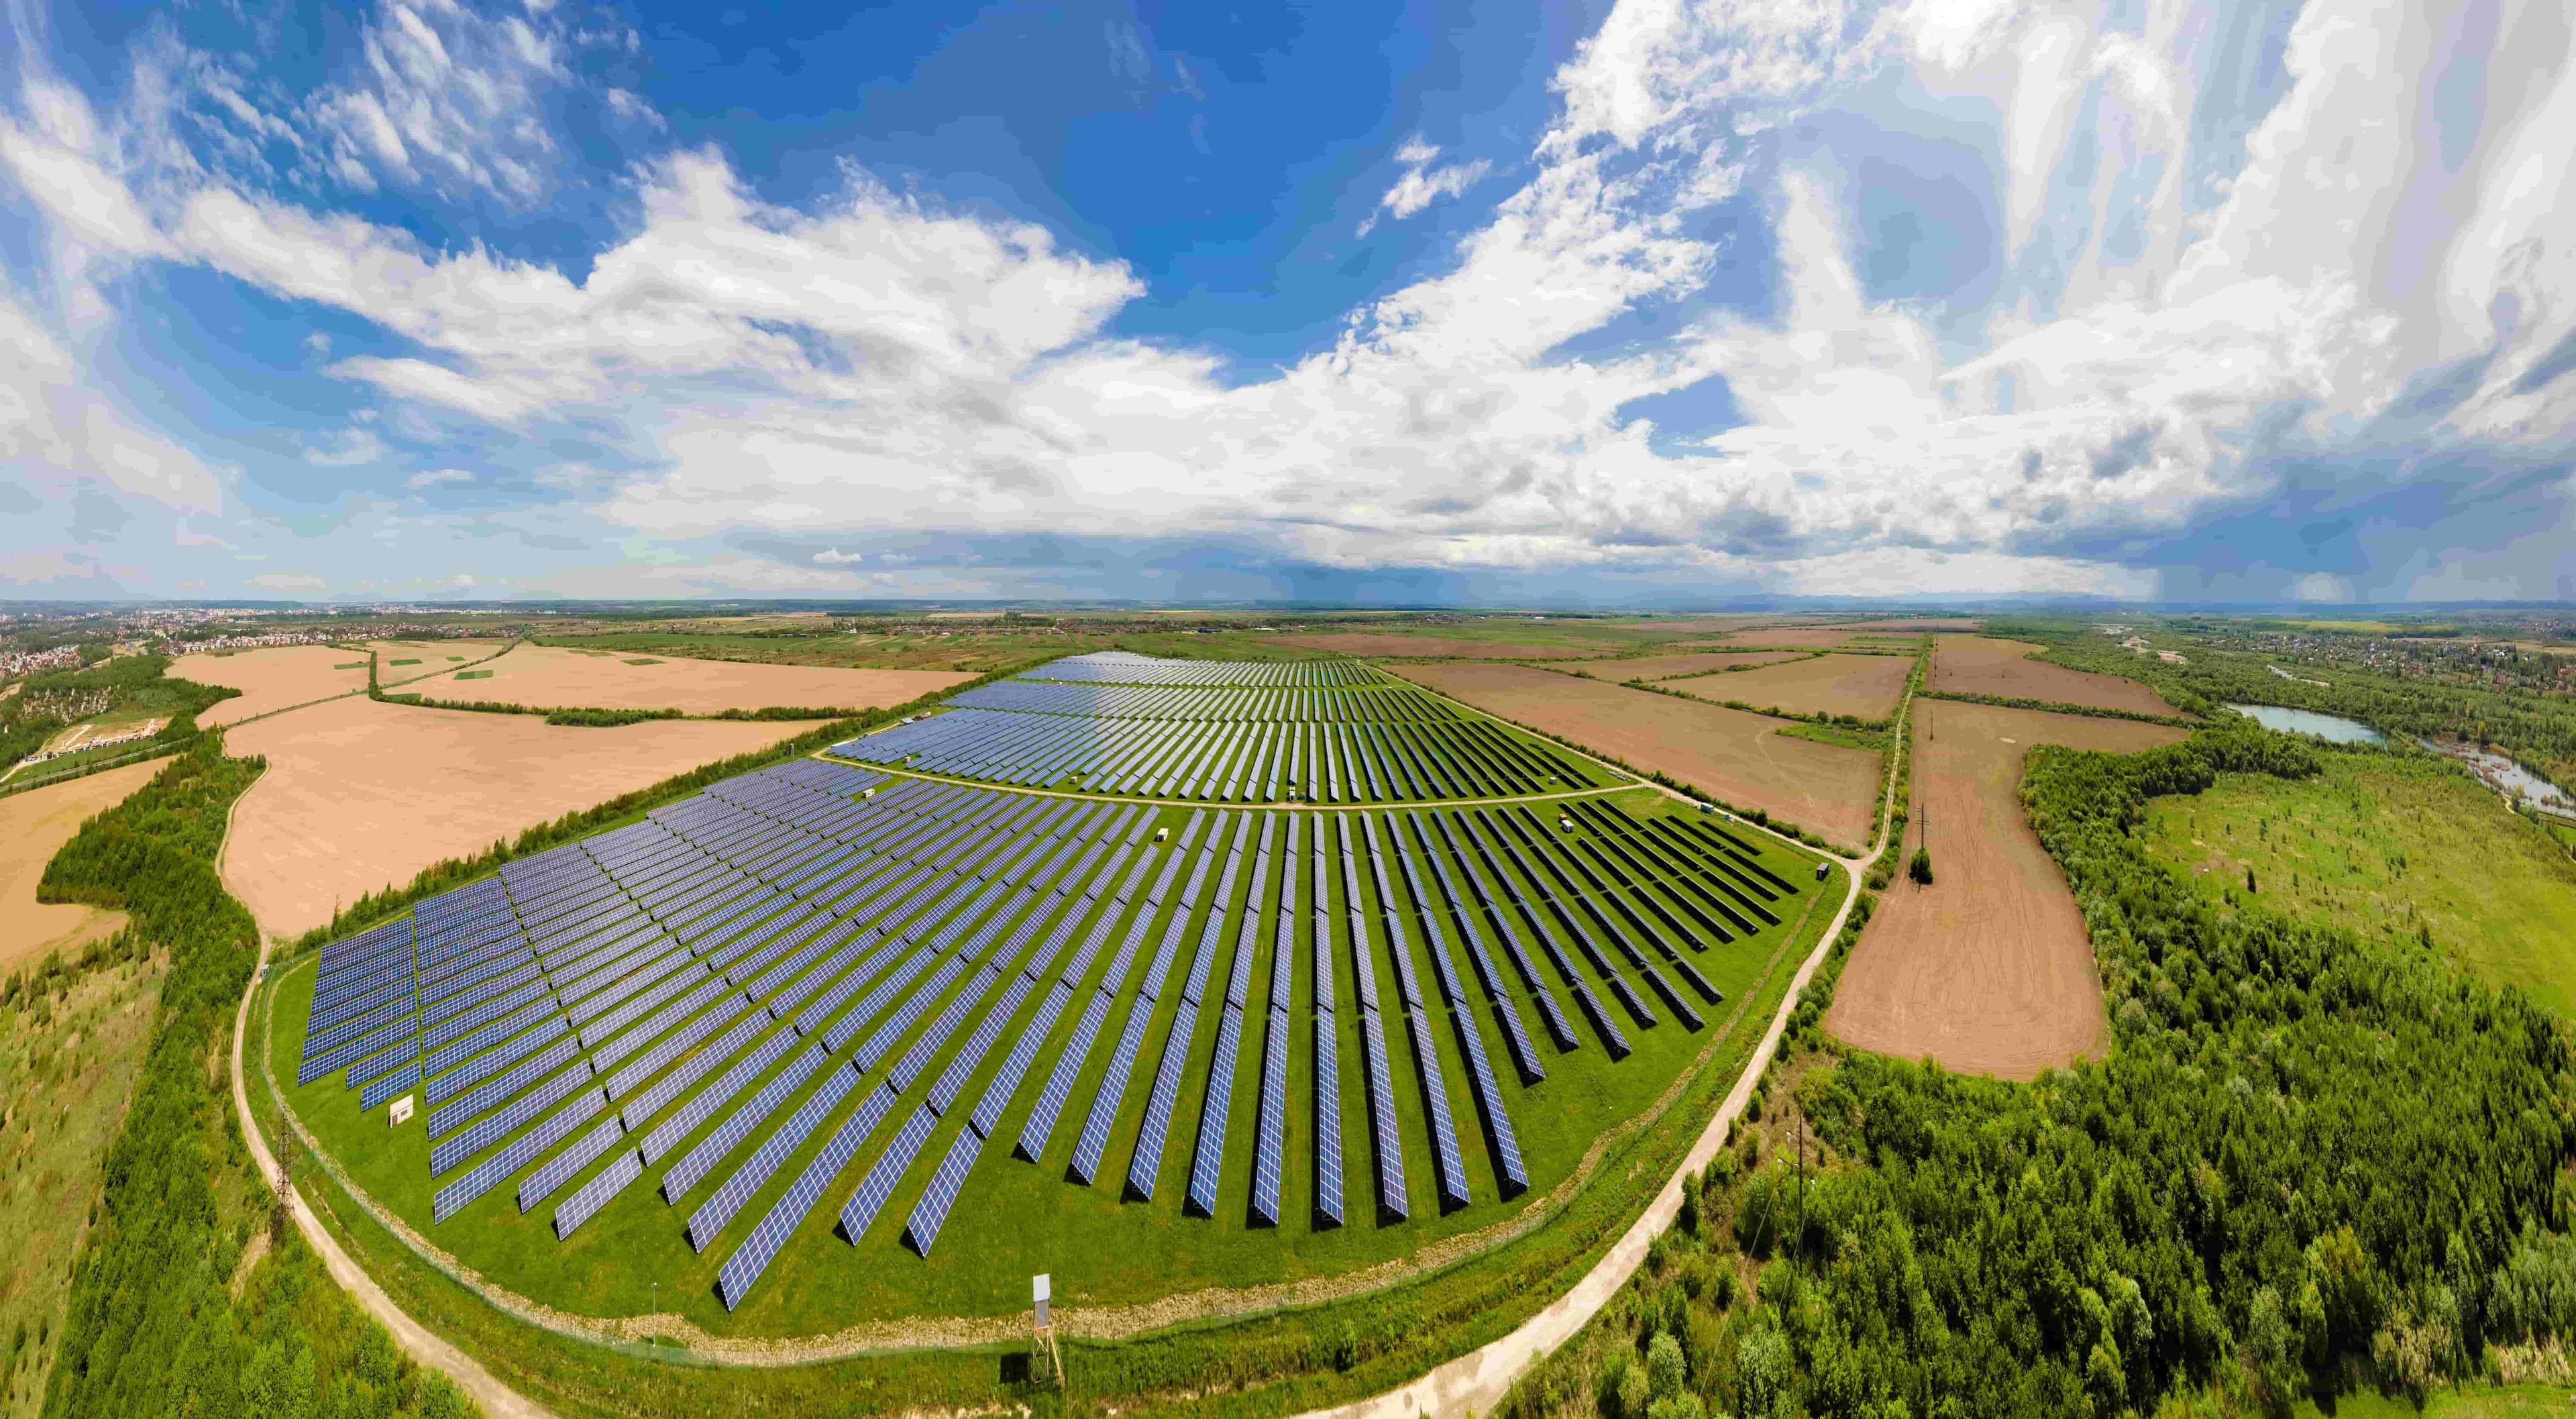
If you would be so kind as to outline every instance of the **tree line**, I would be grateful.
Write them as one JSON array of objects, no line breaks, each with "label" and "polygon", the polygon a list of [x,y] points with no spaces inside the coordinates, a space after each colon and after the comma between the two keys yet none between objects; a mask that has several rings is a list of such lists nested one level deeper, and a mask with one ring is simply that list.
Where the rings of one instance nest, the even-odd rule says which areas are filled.
[{"label": "tree line", "polygon": [[[46,867],[38,898],[128,911],[128,941],[168,958],[146,1056],[123,1124],[107,1155],[97,1215],[72,1275],[70,1302],[43,1410],[48,1417],[163,1415],[308,1419],[452,1419],[474,1408],[444,1377],[419,1370],[333,1283],[254,1167],[227,1097],[228,1071],[208,1065],[225,1051],[230,1020],[258,959],[258,927],[215,872],[229,806],[262,770],[262,760],[227,758],[219,735],[199,736],[149,784],[87,824]],[[268,1253],[240,1278],[244,1258],[264,1232]]]}]

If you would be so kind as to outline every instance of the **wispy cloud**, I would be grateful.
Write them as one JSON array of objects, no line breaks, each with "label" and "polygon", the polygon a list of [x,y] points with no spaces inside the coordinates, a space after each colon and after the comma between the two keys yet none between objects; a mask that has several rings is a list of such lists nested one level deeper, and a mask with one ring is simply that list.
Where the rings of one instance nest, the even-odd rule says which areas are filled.
[{"label": "wispy cloud", "polygon": [[1438,168],[1433,167],[1442,150],[1417,136],[1398,149],[1397,159],[1406,166],[1398,181],[1382,195],[1376,207],[1361,224],[1357,233],[1364,238],[1376,227],[1381,214],[1400,220],[1414,216],[1439,199],[1457,197],[1490,174],[1491,163],[1484,159]]}]

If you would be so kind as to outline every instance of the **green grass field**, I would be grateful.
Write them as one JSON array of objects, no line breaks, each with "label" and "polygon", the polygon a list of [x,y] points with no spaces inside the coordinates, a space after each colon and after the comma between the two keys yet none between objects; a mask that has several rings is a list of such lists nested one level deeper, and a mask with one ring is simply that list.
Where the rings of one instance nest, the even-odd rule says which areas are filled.
[{"label": "green grass field", "polygon": [[73,1258],[98,1195],[101,1163],[119,1125],[145,1050],[161,975],[150,963],[122,961],[55,973],[31,968],[0,1010],[0,1100],[7,1101],[5,1124],[0,1124],[0,1235],[11,1243],[0,1265],[0,1344],[8,1345],[5,1376],[0,1376],[0,1416],[39,1414],[64,1321]]},{"label": "green grass field", "polygon": [[[943,1121],[868,1234],[853,1248],[833,1232],[835,1212],[913,1103],[914,1090],[830,1187],[740,1311],[728,1317],[711,1290],[716,1269],[870,1087],[880,1068],[768,1179],[702,1257],[690,1251],[681,1230],[687,1216],[748,1154],[740,1148],[671,1208],[651,1190],[679,1148],[564,1244],[547,1227],[554,1205],[580,1178],[522,1217],[503,1186],[440,1226],[429,1225],[428,1142],[420,1122],[389,1130],[381,1110],[362,1117],[336,1078],[287,1092],[298,1114],[362,1187],[495,1285],[583,1315],[676,1311],[718,1335],[823,1334],[860,1321],[918,1316],[1007,1315],[1025,1308],[1027,1273],[1052,1270],[1066,1305],[1134,1304],[1192,1291],[1339,1276],[1501,1223],[1566,1180],[1602,1135],[1651,1107],[1708,1050],[1727,1007],[1703,1008],[1713,1028],[1691,1033],[1672,1020],[1641,1030],[1602,992],[1637,1053],[1613,1064],[1559,982],[1550,980],[1583,1045],[1559,1054],[1525,1002],[1520,1008],[1550,1077],[1525,1089],[1511,1069],[1499,1029],[1480,1003],[1477,1018],[1532,1178],[1529,1193],[1503,1201],[1457,1042],[1436,990],[1421,924],[1404,904],[1407,934],[1439,1040],[1441,1071],[1474,1202],[1444,1217],[1438,1212],[1419,1082],[1400,1015],[1386,1018],[1412,1219],[1394,1223],[1371,1217],[1372,1176],[1353,973],[1334,882],[1347,1227],[1321,1230],[1312,1223],[1311,896],[1296,916],[1283,1226],[1251,1226],[1248,1203],[1272,934],[1266,926],[1253,943],[1252,1001],[1232,1088],[1220,1205],[1213,1219],[1182,1215],[1217,1024],[1214,1007],[1201,1016],[1151,1202],[1121,1200],[1123,1178],[1178,987],[1166,989],[1093,1188],[1068,1182],[1064,1167],[1143,970],[1140,961],[1074,1089],[1043,1160],[1033,1166],[1008,1152],[1077,1012],[1066,1010],[977,1165],[928,1260],[900,1246],[903,1221],[965,1117],[962,1103]],[[1807,855],[1763,838],[1766,866],[1803,888],[1775,928],[1689,956],[1733,1001],[1770,967],[1789,938],[1810,940],[1824,919]],[[272,1065],[282,1083],[292,1079],[313,978],[309,961],[290,970],[273,992]],[[1372,970],[1389,1009],[1397,997],[1371,887],[1365,887]],[[1639,790],[1618,798],[1641,815],[1687,811]],[[998,1043],[959,1098],[972,1102],[1008,1046]],[[1225,980],[1236,937],[1230,926],[1216,948],[1215,981]],[[1759,1032],[1763,1020],[1749,1013],[1728,1035],[1727,1049]],[[1014,1040],[1037,1007],[1034,993],[1000,1040]],[[1192,923],[1173,980],[1186,972],[1199,925]],[[1483,1000],[1462,953],[1456,956],[1471,999]],[[1187,809],[1163,809],[1157,817],[1177,830]]]},{"label": "green grass field", "polygon": [[2157,799],[2149,807],[2146,834],[2156,853],[2215,897],[2244,892],[2247,867],[2273,906],[2370,930],[2411,936],[2428,927],[2436,945],[2501,981],[2517,984],[2561,1014],[2576,1006],[2576,865],[2541,830],[2510,812],[2496,795],[2450,769],[2419,759],[2328,752],[2325,774],[2305,782],[2229,774],[2200,796]]}]

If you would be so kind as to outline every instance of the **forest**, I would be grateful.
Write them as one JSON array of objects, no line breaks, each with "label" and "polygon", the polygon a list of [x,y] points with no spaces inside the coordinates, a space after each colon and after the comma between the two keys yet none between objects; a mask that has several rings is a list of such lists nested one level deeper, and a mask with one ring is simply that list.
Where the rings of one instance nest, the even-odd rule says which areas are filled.
[{"label": "forest", "polygon": [[[2375,939],[2276,912],[2259,895],[2206,899],[2147,857],[2134,837],[2151,798],[2204,791],[2222,771],[2301,778],[2318,772],[2320,749],[2234,720],[2167,748],[2126,756],[2041,746],[2030,751],[2022,796],[2032,824],[2067,875],[2092,934],[2115,1034],[2107,1057],[2015,1086],[1838,1048],[1808,1029],[1774,1067],[1767,1123],[1746,1127],[1696,1183],[1679,1224],[1603,1318],[1516,1386],[1499,1413],[1681,1419],[1704,1415],[1972,1415],[2152,1412],[2170,1398],[2252,1412],[2364,1388],[2409,1395],[2457,1379],[2543,1370],[2541,1343],[2576,1334],[2576,1193],[2567,1180],[2576,1098],[2566,1027],[2514,989],[2497,989],[2445,963],[2427,942]],[[1790,1114],[1806,1144],[1796,1163],[1783,1155]]]},{"label": "forest", "polygon": [[233,1014],[258,960],[257,928],[214,870],[227,811],[263,768],[261,761],[225,757],[220,734],[200,736],[142,790],[84,826],[46,868],[39,900],[84,903],[130,913],[120,951],[152,952],[168,962],[147,1053],[122,1130],[109,1152],[93,1228],[76,1267],[44,1412],[47,1416],[286,1416],[291,1419],[463,1416],[473,1407],[445,1378],[419,1370],[331,1281],[252,1162],[228,1098],[228,1070],[209,1066],[228,1046]]},{"label": "forest", "polygon": [[196,733],[195,715],[240,691],[165,677],[171,661],[159,655],[121,656],[78,668],[44,672],[28,677],[16,695],[0,701],[0,770],[39,750],[56,732],[77,720],[128,707],[170,719],[154,743],[174,743]]},{"label": "forest", "polygon": [[2117,674],[2147,682],[2184,710],[2202,714],[2223,703],[2272,704],[2353,718],[2386,732],[2493,746],[2562,786],[2576,780],[2576,699],[2410,678],[2344,664],[2289,680],[2265,668],[2280,658],[2211,648],[2194,648],[2181,666],[2134,655],[2100,636],[2066,635],[2064,629],[2014,626],[2007,633],[2050,643],[2049,660],[2076,668]]}]

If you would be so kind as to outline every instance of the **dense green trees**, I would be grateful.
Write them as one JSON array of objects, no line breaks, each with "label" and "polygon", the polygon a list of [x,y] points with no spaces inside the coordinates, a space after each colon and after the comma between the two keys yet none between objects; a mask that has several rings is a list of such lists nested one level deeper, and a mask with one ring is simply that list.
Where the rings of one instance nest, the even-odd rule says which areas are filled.
[{"label": "dense green trees", "polygon": [[[2405,1390],[2476,1372],[2486,1345],[2576,1334],[2576,1246],[2563,1237],[2576,1090],[2565,1026],[2514,990],[2489,987],[2414,942],[2369,940],[2250,903],[2211,902],[2146,857],[2132,835],[2150,797],[2203,790],[2221,770],[2297,777],[2317,770],[2317,750],[2238,720],[2202,730],[2186,743],[2130,756],[2033,749],[2022,796],[2034,828],[2066,871],[2094,941],[2115,1033],[2108,1056],[2021,1086],[1949,1075],[1932,1066],[1837,1050],[1796,1062],[1798,1106],[1835,1159],[1806,1182],[1748,1141],[1709,1170],[1692,1213],[1710,1223],[1665,1245],[1596,1338],[1517,1388],[1505,1412],[1539,1414],[1578,1392],[1624,1417],[1624,1398],[1576,1383],[1575,1371],[1602,1373],[1670,1338],[1707,1407],[1742,1415],[2055,1415],[2154,1410],[2165,1396],[2216,1389],[2265,1403],[2368,1383]],[[1721,1281],[1760,1266],[1749,1305]]]},{"label": "dense green trees", "polygon": [[[257,932],[250,915],[224,888],[213,867],[230,804],[261,770],[260,761],[227,758],[218,735],[200,737],[133,798],[88,823],[47,867],[39,898],[122,908],[135,942],[169,957],[151,1041],[122,1130],[108,1153],[96,1223],[73,1274],[70,1305],[44,1411],[49,1416],[329,1416],[462,1415],[471,1408],[449,1384],[412,1367],[329,1279],[294,1229],[279,1225],[232,1116],[221,1059],[233,1013],[257,960]],[[245,1253],[264,1230],[272,1251],[233,1289]]]}]

